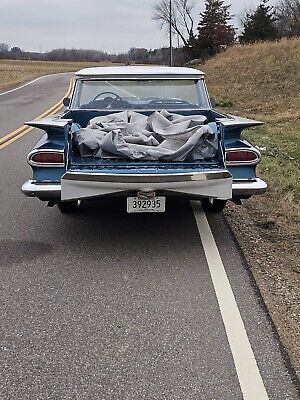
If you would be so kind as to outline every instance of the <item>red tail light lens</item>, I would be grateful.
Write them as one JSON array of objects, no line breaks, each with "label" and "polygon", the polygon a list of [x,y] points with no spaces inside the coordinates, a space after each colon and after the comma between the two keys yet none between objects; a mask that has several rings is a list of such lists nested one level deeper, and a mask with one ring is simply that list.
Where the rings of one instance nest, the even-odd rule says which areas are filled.
[{"label": "red tail light lens", "polygon": [[260,161],[260,156],[258,152],[251,150],[246,149],[248,150],[230,150],[226,151],[226,163],[230,165],[231,164],[244,164],[242,163],[250,164],[254,164]]},{"label": "red tail light lens", "polygon": [[64,165],[64,153],[62,152],[50,151],[37,151],[29,156],[28,161],[30,165],[35,166],[59,166]]}]

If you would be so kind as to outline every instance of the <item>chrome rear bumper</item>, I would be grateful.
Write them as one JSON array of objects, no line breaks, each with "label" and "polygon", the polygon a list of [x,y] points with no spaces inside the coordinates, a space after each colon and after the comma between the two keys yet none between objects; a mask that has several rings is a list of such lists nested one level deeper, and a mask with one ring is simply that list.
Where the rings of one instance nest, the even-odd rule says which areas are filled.
[{"label": "chrome rear bumper", "polygon": [[[36,182],[32,180],[28,180],[22,187],[23,194],[29,197],[35,197],[47,200],[56,199],[61,199],[62,188],[60,183]],[[187,184],[193,184],[201,182],[213,182],[219,179],[224,180],[231,179],[229,175],[215,175],[218,174],[223,174],[223,172],[218,173],[212,173],[206,176],[206,178],[203,176],[192,174],[182,176],[182,174],[177,175],[167,178],[167,175],[157,176],[148,176],[148,181],[160,179],[160,182],[149,182],[151,187],[154,183],[157,188],[157,183],[159,183],[165,187],[166,183],[174,185],[189,183]],[[267,184],[261,179],[258,178],[254,181],[233,181],[232,186],[232,197],[239,197],[256,195],[264,193],[267,189]],[[116,182],[116,176],[114,176],[113,181],[107,182],[108,178],[108,174],[102,176],[102,183],[107,183],[114,184],[113,192],[118,192],[126,190],[132,190],[132,185],[135,189],[134,190],[141,190],[136,187],[142,185],[144,188],[145,182],[133,182],[133,176],[122,176],[122,182]],[[81,186],[80,182],[95,182],[95,177],[93,174],[93,178],[91,177],[86,181],[79,181],[79,185]],[[72,175],[70,181],[77,182],[75,185],[78,183],[77,179],[75,181],[75,175]],[[128,184],[130,188],[124,188],[124,184]],[[205,197],[203,193],[199,196]],[[118,188],[121,184],[122,189]],[[200,185],[198,188],[198,193],[199,191]],[[140,176],[138,180],[141,180]]]},{"label": "chrome rear bumper", "polygon": [[258,178],[257,177],[254,181],[240,180],[242,181],[234,180],[233,182],[232,189],[233,197],[237,197],[237,198],[245,196],[245,197],[249,196],[262,194],[266,192],[268,186],[267,185],[264,181]]},{"label": "chrome rear bumper", "polygon": [[28,197],[35,197],[47,200],[56,199],[60,199],[61,197],[61,184],[59,183],[38,182],[31,180],[29,180],[23,184],[22,189],[21,189],[23,194]]},{"label": "chrome rear bumper", "polygon": [[210,171],[182,173],[131,174],[121,173],[116,174],[98,173],[89,173],[73,171],[67,172],[62,178],[62,183],[61,200],[67,200],[80,199],[96,197],[124,192],[151,191],[161,191],[201,197],[209,197],[221,199],[230,199],[232,195],[232,178],[230,173],[225,169],[220,171]]}]

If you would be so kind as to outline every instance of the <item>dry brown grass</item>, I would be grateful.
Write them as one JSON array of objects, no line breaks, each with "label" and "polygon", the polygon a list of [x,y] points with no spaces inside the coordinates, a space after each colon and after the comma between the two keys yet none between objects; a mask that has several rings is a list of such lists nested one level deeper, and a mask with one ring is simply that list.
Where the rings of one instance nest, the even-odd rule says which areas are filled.
[{"label": "dry brown grass", "polygon": [[261,115],[267,117],[275,115],[286,119],[300,114],[300,39],[282,40],[278,42],[266,42],[253,45],[235,46],[199,67],[207,73],[207,79],[210,91],[217,97],[229,99],[237,109],[251,114]]},{"label": "dry brown grass", "polygon": [[64,72],[72,72],[86,67],[111,65],[112,64],[107,62],[98,63],[76,62],[53,62],[39,61],[17,60],[0,60],[0,90],[5,90],[19,85],[25,82],[43,75]]},{"label": "dry brown grass", "polygon": [[233,47],[199,67],[207,74],[207,81],[211,95],[225,104],[232,105],[224,110],[233,114],[252,117],[267,122],[265,126],[250,130],[244,134],[254,143],[266,149],[263,153],[263,160],[259,167],[259,175],[268,181],[270,190],[263,196],[257,196],[246,202],[243,207],[230,206],[225,212],[239,241],[283,343],[288,352],[296,373],[300,376],[299,330],[300,322],[299,306],[300,302],[299,283],[300,233],[300,102],[300,38],[275,42]]},{"label": "dry brown grass", "polygon": [[213,97],[223,100],[224,104],[233,104],[224,111],[263,120],[268,123],[263,127],[248,131],[246,135],[252,141],[261,147],[265,148],[263,161],[260,167],[261,173],[280,190],[285,198],[287,196],[298,202],[300,201],[300,167],[299,163],[300,157],[300,55],[300,38],[242,46],[235,46],[200,66],[207,74],[208,85]]}]

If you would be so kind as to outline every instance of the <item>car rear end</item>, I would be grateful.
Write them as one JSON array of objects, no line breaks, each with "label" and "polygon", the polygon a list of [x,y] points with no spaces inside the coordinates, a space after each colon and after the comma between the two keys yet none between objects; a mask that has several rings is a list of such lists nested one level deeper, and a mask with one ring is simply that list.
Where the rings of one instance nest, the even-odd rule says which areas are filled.
[{"label": "car rear end", "polygon": [[[22,190],[25,195],[49,202],[50,205],[58,204],[62,211],[72,210],[80,201],[108,196],[121,196],[127,198],[127,212],[132,213],[165,211],[168,197],[175,196],[203,200],[217,210],[221,210],[230,198],[250,196],[252,189],[259,191],[254,182],[256,161],[260,156],[254,151],[252,145],[249,152],[244,151],[246,147],[240,138],[241,128],[236,128],[236,122],[212,110],[202,72],[196,70],[176,68],[115,68],[89,69],[77,72],[75,89],[68,110],[60,117],[44,122],[32,121],[30,125],[44,129],[46,133],[33,151],[29,154],[28,161],[33,170],[33,179],[24,184]],[[139,160],[122,157],[100,157],[94,154],[87,157],[83,156],[76,145],[76,135],[80,129],[87,127],[91,120],[124,110],[137,112],[146,117],[164,109],[179,116],[195,118],[201,116],[205,120],[205,124],[217,139],[217,149],[213,155],[202,159],[166,160]]]},{"label": "car rear end", "polygon": [[165,211],[166,198],[170,196],[184,196],[190,198],[211,198],[223,200],[229,200],[232,196],[232,177],[224,164],[224,150],[220,139],[217,155],[211,161],[195,162],[146,162],[123,160],[105,160],[94,158],[83,159],[79,156],[71,138],[69,149],[66,172],[63,176],[61,182],[61,201],[68,201],[95,198],[102,196],[127,196],[127,212],[161,212]]}]

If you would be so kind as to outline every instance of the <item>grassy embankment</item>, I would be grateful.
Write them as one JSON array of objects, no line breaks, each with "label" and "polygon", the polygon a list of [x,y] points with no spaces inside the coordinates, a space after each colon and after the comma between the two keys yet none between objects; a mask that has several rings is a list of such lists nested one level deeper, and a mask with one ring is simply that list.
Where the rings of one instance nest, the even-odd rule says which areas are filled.
[{"label": "grassy embankment", "polygon": [[257,196],[246,202],[243,207],[229,206],[226,214],[239,240],[284,345],[297,372],[300,377],[300,337],[299,333],[300,319],[299,277],[300,271],[299,261],[300,235],[300,92],[300,38],[271,43],[260,43],[252,45],[234,47],[210,60],[200,67],[207,75],[207,81],[211,95],[225,105],[224,111],[241,116],[246,116],[267,122],[264,126],[246,131],[245,136],[262,149],[263,159],[258,169],[260,174],[269,183],[269,191],[263,196]]},{"label": "grassy embankment", "polygon": [[99,63],[77,62],[48,62],[44,61],[12,60],[0,60],[0,91],[4,91],[8,89],[12,88],[43,75],[64,72],[72,72],[86,67],[111,65],[111,63],[104,63],[106,62]]},{"label": "grassy embankment", "polygon": [[289,202],[294,200],[300,202],[299,168],[300,146],[300,39],[272,43],[263,43],[250,46],[235,47],[206,63],[203,67],[206,73],[210,91],[225,104],[233,104],[226,111],[256,118],[266,122],[265,126],[247,132],[247,137],[260,146],[267,149],[264,153],[264,157],[260,169],[263,173],[283,195],[289,198]]}]

